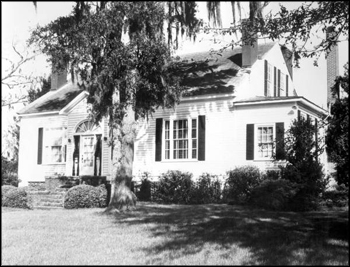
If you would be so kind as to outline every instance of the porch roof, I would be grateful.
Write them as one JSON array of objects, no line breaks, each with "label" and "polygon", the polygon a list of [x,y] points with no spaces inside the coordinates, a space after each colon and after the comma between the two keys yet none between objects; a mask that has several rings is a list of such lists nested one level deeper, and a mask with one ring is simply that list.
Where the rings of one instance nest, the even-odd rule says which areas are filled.
[{"label": "porch roof", "polygon": [[59,89],[52,91],[50,91],[44,95],[34,101],[24,108],[17,113],[20,115],[38,113],[50,112],[59,111],[67,105],[77,96],[81,93],[84,89],[77,87],[79,86],[70,82],[63,86]]}]

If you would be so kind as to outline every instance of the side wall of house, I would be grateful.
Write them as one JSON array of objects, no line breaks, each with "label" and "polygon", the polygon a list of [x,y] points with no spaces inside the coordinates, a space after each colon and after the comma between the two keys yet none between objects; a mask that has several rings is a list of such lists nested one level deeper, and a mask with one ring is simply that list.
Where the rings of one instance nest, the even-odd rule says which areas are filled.
[{"label": "side wall of house", "polygon": [[21,181],[20,186],[24,186],[28,184],[28,181],[44,181],[46,176],[52,175],[56,173],[65,173],[65,163],[46,164],[44,158],[42,163],[38,165],[38,148],[39,128],[67,127],[67,117],[64,115],[56,115],[46,116],[42,115],[40,116],[22,117],[20,124],[19,163],[18,174]]},{"label": "side wall of house", "polygon": [[[153,176],[157,176],[169,170],[175,170],[188,171],[194,174],[195,177],[207,172],[218,175],[223,176],[231,169],[237,166],[246,165],[255,165],[263,169],[273,167],[271,161],[246,160],[246,156],[247,124],[256,124],[261,123],[274,124],[278,122],[283,122],[286,128],[290,126],[291,120],[297,116],[295,112],[291,112],[292,108],[292,104],[283,104],[252,106],[247,107],[243,106],[238,107],[234,107],[232,103],[232,99],[224,100],[212,100],[193,102],[184,102],[172,109],[160,109],[156,111],[152,118],[141,127],[135,145],[134,175],[138,177],[144,172],[148,172]],[[196,118],[200,115],[205,115],[205,161],[191,160],[175,160],[169,161],[163,160],[159,162],[155,162],[155,144],[156,118],[171,119]],[[162,148],[164,151],[164,143]]]},{"label": "side wall of house", "polygon": [[[81,122],[88,118],[87,103],[86,99],[83,99],[80,103],[75,106],[68,114],[68,137],[71,141],[67,147],[67,158],[66,175],[72,175],[73,165],[74,140],[73,136],[74,136],[76,128]],[[109,162],[110,156],[110,148],[107,143],[104,139],[104,137],[108,137],[108,127],[107,120],[104,119],[101,123],[101,127],[103,128],[102,133],[102,163],[101,176],[110,176],[110,166]]]}]

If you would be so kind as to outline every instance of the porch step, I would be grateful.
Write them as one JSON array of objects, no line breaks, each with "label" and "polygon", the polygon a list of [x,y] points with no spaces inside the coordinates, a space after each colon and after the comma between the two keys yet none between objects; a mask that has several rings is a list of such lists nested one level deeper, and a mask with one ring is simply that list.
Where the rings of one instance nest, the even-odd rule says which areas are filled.
[{"label": "porch step", "polygon": [[44,210],[53,209],[63,209],[63,206],[36,206],[33,208],[38,209],[46,209]]}]

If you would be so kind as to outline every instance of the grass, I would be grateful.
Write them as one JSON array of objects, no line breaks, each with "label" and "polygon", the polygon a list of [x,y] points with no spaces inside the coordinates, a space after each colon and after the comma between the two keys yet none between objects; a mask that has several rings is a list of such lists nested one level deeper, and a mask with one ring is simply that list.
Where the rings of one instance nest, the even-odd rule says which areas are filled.
[{"label": "grass", "polygon": [[104,214],[103,209],[55,210],[26,210],[2,208],[2,265],[150,265],[154,264],[161,265],[267,265],[349,265],[348,220],[348,211],[338,211],[299,213],[287,212],[273,212],[239,206],[219,205],[163,205],[141,202],[135,211],[123,214],[114,213]]}]

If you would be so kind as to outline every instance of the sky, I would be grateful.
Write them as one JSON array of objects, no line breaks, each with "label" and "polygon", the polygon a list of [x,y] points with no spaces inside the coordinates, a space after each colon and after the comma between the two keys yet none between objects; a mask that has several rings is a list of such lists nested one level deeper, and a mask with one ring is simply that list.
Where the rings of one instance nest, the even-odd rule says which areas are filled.
[{"label": "sky", "polygon": [[[71,12],[74,2],[37,2],[37,11],[31,1],[27,2],[1,2],[2,38],[2,57],[13,57],[14,54],[11,47],[13,42],[21,51],[25,51],[25,41],[29,38],[31,30],[37,25],[45,25],[58,17],[67,15]],[[299,96],[303,96],[322,107],[326,108],[326,65],[324,56],[319,59],[319,67],[313,66],[313,59],[302,59],[300,69],[294,69],[294,84]],[[50,66],[46,61],[44,56],[39,56],[35,61],[28,65],[26,70],[34,74],[48,76],[50,72]],[[348,60],[348,41],[344,41],[339,44],[339,70],[341,75],[343,72],[343,66]],[[265,12],[275,11],[279,9],[280,3],[289,8],[296,8],[301,2],[270,2],[268,6],[265,8]],[[227,10],[227,13],[223,13],[222,18],[224,27],[228,27],[232,19],[230,2],[223,2],[220,8],[224,11]],[[197,41],[191,48],[188,43],[184,43],[183,50],[189,51],[190,49],[208,48],[208,42],[201,42]],[[206,2],[198,2],[199,10],[198,16],[205,21],[207,20],[207,14],[205,6]],[[243,9],[243,17],[247,14],[248,8],[248,2],[243,2],[241,5]],[[2,60],[2,69],[4,69],[4,60]],[[3,94],[4,88],[1,88]]]}]

